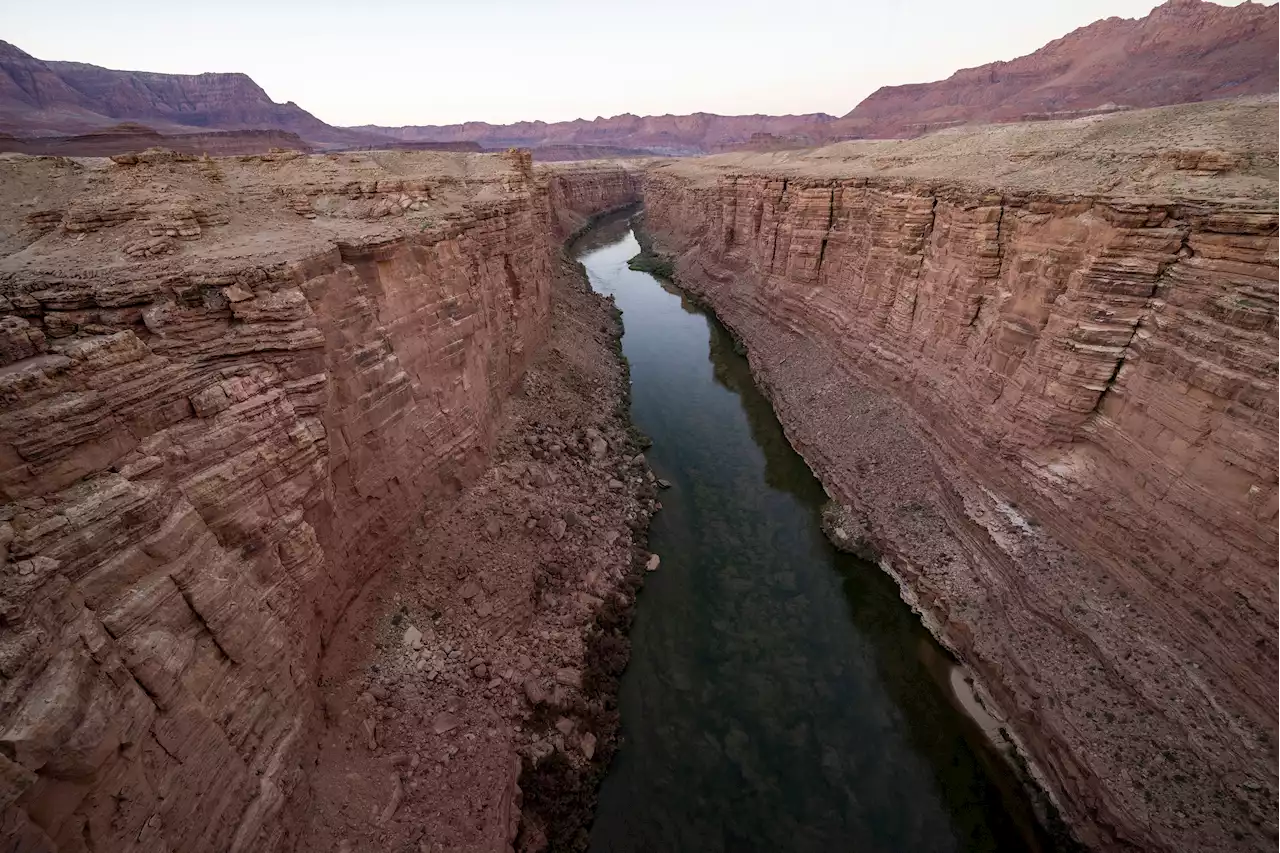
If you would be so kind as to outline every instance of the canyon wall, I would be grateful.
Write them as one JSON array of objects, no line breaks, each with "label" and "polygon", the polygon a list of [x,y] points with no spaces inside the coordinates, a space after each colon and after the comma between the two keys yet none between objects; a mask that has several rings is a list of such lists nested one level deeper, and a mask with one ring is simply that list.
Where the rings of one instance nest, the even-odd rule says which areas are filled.
[{"label": "canyon wall", "polygon": [[[443,505],[482,469],[501,401],[548,333],[550,272],[560,247],[546,177],[535,177],[527,157],[383,153],[322,158],[286,155],[194,162],[160,156],[131,165],[17,158],[4,161],[0,277],[0,554],[3,558],[0,622],[0,733],[5,850],[257,851],[288,848],[309,798],[305,771],[316,707],[315,677],[329,632],[362,583],[391,559],[422,513]],[[559,175],[557,195],[574,198],[573,218],[631,201],[635,188],[623,171],[596,168],[575,187],[572,172]]]},{"label": "canyon wall", "polygon": [[592,219],[606,212],[614,212],[639,201],[638,170],[624,166],[624,161],[605,161],[596,163],[585,163],[575,166],[539,166],[536,172],[548,186],[553,233],[560,240],[571,240],[589,227]]},{"label": "canyon wall", "polygon": [[163,135],[143,125],[123,124],[98,132],[74,136],[50,136],[22,138],[0,133],[0,151],[42,156],[103,157],[142,152],[153,147],[196,155],[226,156],[268,153],[272,151],[288,150],[308,152],[312,147],[295,134],[276,130],[213,131],[205,133]]},{"label": "canyon wall", "polygon": [[705,299],[740,337],[792,440],[903,586],[905,596],[966,664],[1068,822],[1087,845],[1104,850],[1261,850],[1275,847],[1277,465],[1275,107],[1253,115],[1178,112],[1179,127],[1201,116],[1203,149],[1149,153],[1172,142],[1158,113],[1087,125],[1094,149],[1021,148],[988,173],[985,157],[1000,133],[878,147],[862,160],[853,147],[795,156],[730,157],[652,167],[645,176],[646,227],[660,250],[674,255],[680,284]]}]

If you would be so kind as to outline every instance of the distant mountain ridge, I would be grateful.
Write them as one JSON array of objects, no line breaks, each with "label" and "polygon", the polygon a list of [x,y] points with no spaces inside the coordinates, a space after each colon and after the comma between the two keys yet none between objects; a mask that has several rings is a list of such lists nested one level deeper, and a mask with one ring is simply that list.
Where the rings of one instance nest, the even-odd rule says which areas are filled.
[{"label": "distant mountain ridge", "polygon": [[841,118],[825,114],[723,116],[709,113],[651,116],[624,115],[562,122],[526,121],[502,126],[479,121],[450,125],[334,127],[291,102],[277,104],[245,73],[169,74],[114,70],[76,62],[42,61],[0,40],[0,131],[23,137],[94,133],[124,122],[139,122],[165,135],[215,131],[280,130],[321,148],[370,148],[392,143],[476,144],[485,148],[525,147],[565,156],[591,156],[591,149],[683,155],[748,148],[798,147],[845,139],[913,136],[956,125],[1057,117],[1275,92],[1280,71],[1279,7],[1246,2],[1230,8],[1201,0],[1169,0],[1141,19],[1107,18],[1082,27],[1022,57],[961,70],[942,81],[880,88]]},{"label": "distant mountain ridge", "polygon": [[791,116],[721,116],[705,113],[682,116],[622,116],[552,123],[533,121],[499,126],[482,122],[437,126],[361,126],[355,129],[400,139],[431,141],[476,140],[489,147],[508,145],[604,144],[648,149],[656,153],[687,154],[731,149],[793,147],[846,139],[914,136],[953,125],[1040,119],[1276,92],[1279,71],[1278,7],[1247,2],[1230,8],[1201,0],[1169,0],[1141,19],[1107,18],[1078,29],[1025,56],[958,71],[945,81],[882,87],[840,119],[822,113]]},{"label": "distant mountain ridge", "polygon": [[91,132],[116,125],[123,121],[140,122],[162,133],[188,133],[206,130],[279,130],[296,134],[309,142],[332,145],[370,144],[376,137],[327,124],[292,102],[276,104],[257,83],[244,73],[209,73],[190,75],[114,70],[77,62],[42,61],[6,42],[0,41],[0,131],[30,136]]},{"label": "distant mountain ridge", "polygon": [[916,135],[950,125],[1024,120],[1119,107],[1140,108],[1275,92],[1277,87],[1280,16],[1277,5],[1264,6],[1250,1],[1230,8],[1201,0],[1169,0],[1141,19],[1107,18],[1078,29],[1026,56],[961,70],[942,81],[880,88],[830,127],[838,136],[879,138]]},{"label": "distant mountain ridge", "polygon": [[703,153],[718,145],[746,141],[754,134],[771,134],[775,136],[802,135],[818,140],[823,137],[822,129],[836,117],[822,113],[778,116],[763,115],[725,116],[708,113],[696,113],[688,115],[640,116],[629,114],[591,120],[581,119],[553,123],[530,121],[501,125],[479,122],[439,126],[386,127],[373,125],[359,126],[352,129],[409,141],[450,141],[475,140],[487,147],[536,147],[570,145],[607,145],[674,155]]}]

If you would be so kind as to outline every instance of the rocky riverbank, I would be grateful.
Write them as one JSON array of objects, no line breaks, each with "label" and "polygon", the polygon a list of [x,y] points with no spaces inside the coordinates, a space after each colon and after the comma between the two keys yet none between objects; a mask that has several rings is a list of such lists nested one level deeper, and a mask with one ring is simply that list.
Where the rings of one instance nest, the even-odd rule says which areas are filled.
[{"label": "rocky riverbank", "polygon": [[627,417],[627,376],[616,345],[622,328],[611,302],[591,292],[576,263],[563,260],[553,282],[551,340],[504,408],[492,468],[444,510],[426,519],[404,559],[371,585],[343,619],[324,665],[326,727],[312,785],[317,794],[310,831],[300,849],[353,849],[490,850],[518,842],[521,850],[584,850],[596,783],[614,752],[617,724],[616,679],[625,665],[630,608],[648,554],[644,547],[648,519],[657,508],[657,489]]},{"label": "rocky riverbank", "polygon": [[645,225],[684,287],[709,304],[747,348],[754,373],[797,448],[856,525],[834,525],[877,555],[930,628],[972,671],[979,693],[1029,761],[1028,769],[1086,844],[1103,850],[1260,850],[1274,845],[1275,601],[1275,102],[1179,106],[1099,119],[959,131],[914,141],[846,143],[802,154],[731,155],[652,166],[644,179]]}]

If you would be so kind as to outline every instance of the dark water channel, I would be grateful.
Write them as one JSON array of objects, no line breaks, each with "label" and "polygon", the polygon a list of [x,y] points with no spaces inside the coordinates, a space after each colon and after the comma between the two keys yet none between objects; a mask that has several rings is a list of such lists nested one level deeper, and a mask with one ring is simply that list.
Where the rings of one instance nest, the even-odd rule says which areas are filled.
[{"label": "dark water channel", "polygon": [[625,324],[624,351],[631,365],[634,421],[655,442],[647,455],[657,474],[673,482],[651,529],[650,546],[663,560],[641,594],[632,634],[633,652],[619,695],[625,741],[604,783],[592,835],[591,851],[697,851],[1020,851],[1041,849],[1017,784],[983,746],[975,724],[958,710],[947,688],[948,661],[898,595],[894,583],[875,566],[833,550],[819,529],[824,490],[789,444],[726,329],[656,277],[626,268],[639,248],[626,219],[604,224],[577,245],[594,289],[615,296]]}]

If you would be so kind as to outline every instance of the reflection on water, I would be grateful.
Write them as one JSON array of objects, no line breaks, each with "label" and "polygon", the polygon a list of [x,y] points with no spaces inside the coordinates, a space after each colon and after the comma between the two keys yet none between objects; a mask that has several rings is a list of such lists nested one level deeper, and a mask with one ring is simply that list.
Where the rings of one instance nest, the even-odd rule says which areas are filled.
[{"label": "reflection on water", "polygon": [[1016,787],[975,743],[979,733],[946,693],[949,672],[931,656],[942,654],[878,568],[832,549],[819,530],[823,489],[792,449],[725,329],[655,277],[626,268],[639,247],[625,219],[592,232],[576,249],[596,290],[614,296],[625,317],[624,351],[631,365],[633,419],[655,442],[647,457],[655,471],[673,484],[651,529],[651,548],[662,556],[661,570],[647,579],[632,632],[633,652],[619,695],[625,742],[604,783],[592,836],[592,851],[975,851],[1036,849],[1036,840]]}]

